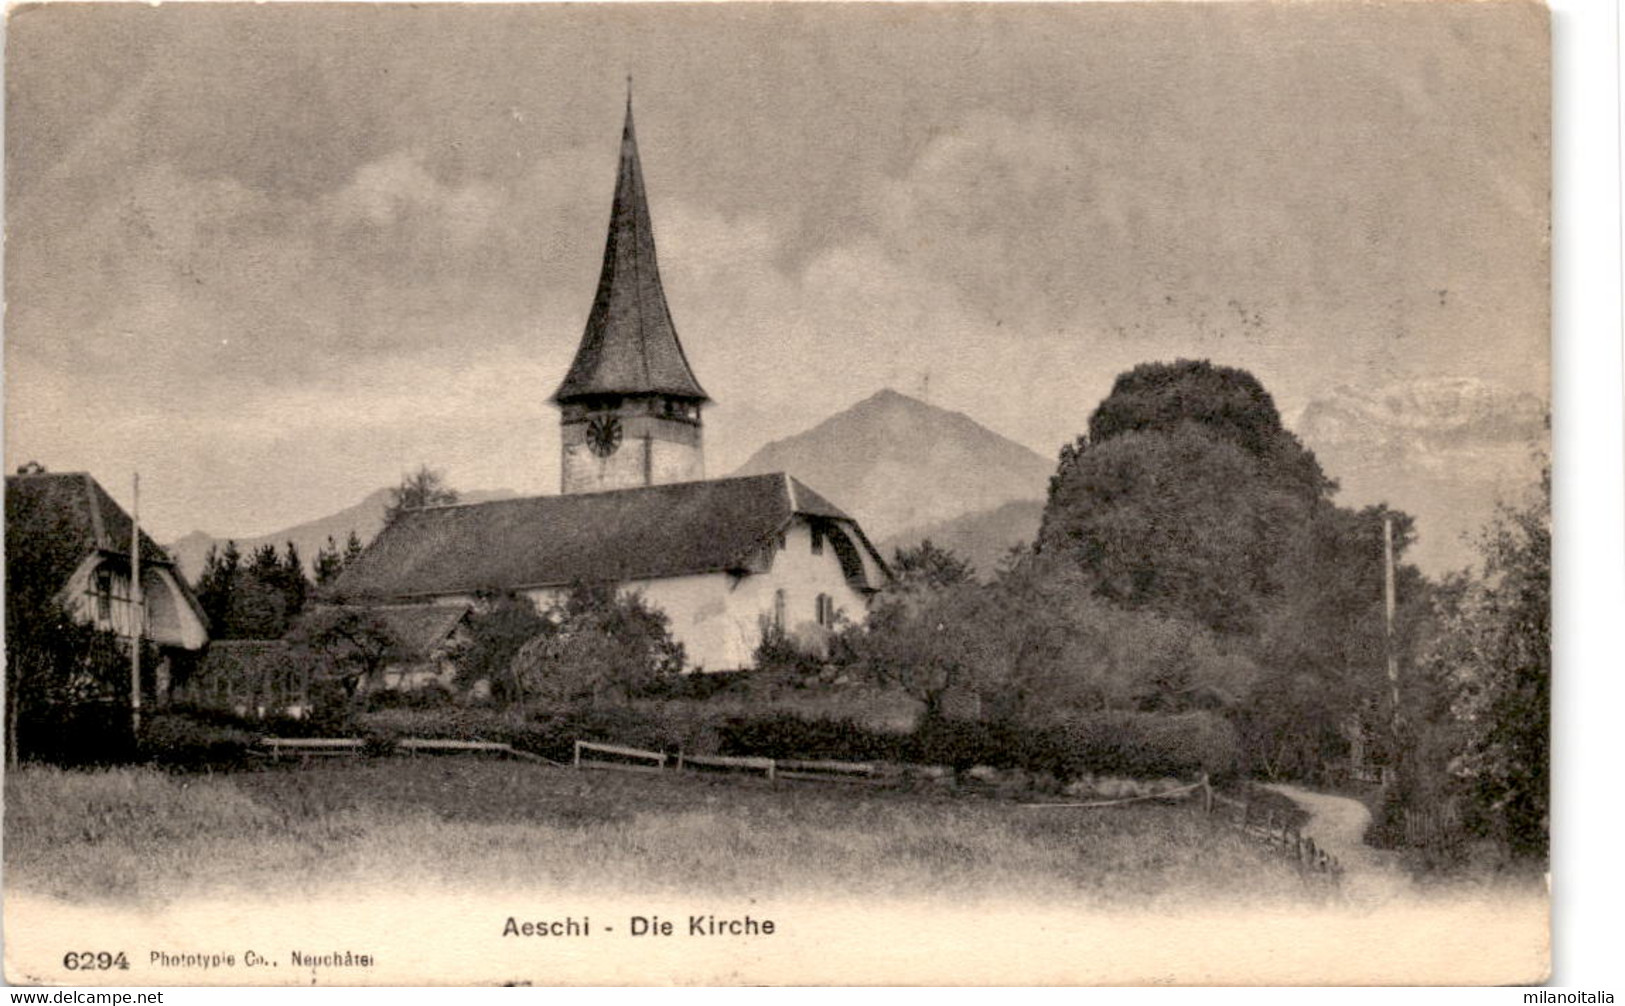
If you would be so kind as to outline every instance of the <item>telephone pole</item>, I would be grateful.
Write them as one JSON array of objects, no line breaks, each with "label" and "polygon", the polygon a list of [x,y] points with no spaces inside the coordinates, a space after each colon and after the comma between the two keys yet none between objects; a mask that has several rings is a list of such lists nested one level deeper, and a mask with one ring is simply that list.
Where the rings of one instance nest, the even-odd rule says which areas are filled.
[{"label": "telephone pole", "polygon": [[139,472],[133,477],[131,551],[131,605],[133,625],[131,655],[131,709],[132,739],[138,739],[141,725],[141,655],[144,624],[144,607],[141,583],[139,513]]},{"label": "telephone pole", "polygon": [[1386,668],[1391,691],[1393,733],[1397,742],[1399,732],[1400,714],[1399,675],[1394,634],[1396,605],[1392,515],[1384,513],[1384,594],[1385,616],[1385,646]]}]

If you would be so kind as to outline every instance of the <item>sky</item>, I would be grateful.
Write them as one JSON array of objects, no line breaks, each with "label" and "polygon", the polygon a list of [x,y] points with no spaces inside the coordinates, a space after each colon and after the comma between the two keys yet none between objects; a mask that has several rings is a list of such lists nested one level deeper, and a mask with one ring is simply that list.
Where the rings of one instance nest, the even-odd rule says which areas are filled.
[{"label": "sky", "polygon": [[[1081,431],[1116,374],[1142,361],[1194,356],[1252,370],[1321,458],[1345,460],[1344,503],[1373,502],[1404,482],[1426,537],[1428,502],[1482,504],[1526,463],[1549,401],[1549,66],[1545,18],[1536,3],[1404,4],[699,5],[599,6],[46,5],[12,12],[6,54],[5,463],[90,471],[128,505],[130,471],[142,472],[142,522],[162,541],[197,529],[246,537],[334,512],[426,461],[461,488],[557,491],[557,413],[548,402],[580,337],[600,267],[629,73],[665,291],[691,364],[715,403],[706,414],[707,471],[724,475],[765,442],[793,434],[886,386],[957,411],[1051,458]],[[1366,441],[1382,445],[1383,465],[1355,464]]]}]

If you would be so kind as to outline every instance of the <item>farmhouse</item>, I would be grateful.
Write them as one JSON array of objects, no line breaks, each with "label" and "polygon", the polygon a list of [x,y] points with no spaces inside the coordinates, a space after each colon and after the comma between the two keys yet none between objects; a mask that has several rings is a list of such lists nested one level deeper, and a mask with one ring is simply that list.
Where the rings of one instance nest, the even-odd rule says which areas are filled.
[{"label": "farmhouse", "polygon": [[132,589],[131,541],[135,522],[88,473],[50,473],[32,466],[6,478],[8,549],[25,543],[29,561],[39,564],[35,572],[57,587],[56,598],[82,621],[132,639],[139,623],[142,636],[159,648],[160,660],[142,686],[152,700],[167,699],[171,681],[183,675],[208,642],[207,621],[198,602],[168,554],[142,532],[140,548],[141,607],[138,612]]},{"label": "farmhouse", "polygon": [[561,495],[412,510],[389,525],[335,583],[335,592],[350,602],[466,604],[488,590],[518,592],[545,606],[576,582],[620,582],[665,612],[693,667],[722,671],[748,666],[767,625],[815,645],[843,617],[859,622],[890,573],[854,518],[788,473],[704,480],[702,410],[711,400],[694,375],[679,341],[660,280],[629,98],[608,236],[597,290],[575,358],[552,399],[561,414]]}]

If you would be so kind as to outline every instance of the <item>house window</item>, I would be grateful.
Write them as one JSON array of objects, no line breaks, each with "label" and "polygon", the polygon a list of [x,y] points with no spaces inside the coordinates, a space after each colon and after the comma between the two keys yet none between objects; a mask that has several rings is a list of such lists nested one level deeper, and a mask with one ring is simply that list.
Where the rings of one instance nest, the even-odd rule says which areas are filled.
[{"label": "house window", "polygon": [[105,569],[98,569],[95,575],[95,591],[98,622],[110,622],[112,615],[112,572]]},{"label": "house window", "polygon": [[816,620],[818,625],[827,628],[833,628],[835,620],[835,606],[833,600],[829,595],[820,593],[816,599]]}]

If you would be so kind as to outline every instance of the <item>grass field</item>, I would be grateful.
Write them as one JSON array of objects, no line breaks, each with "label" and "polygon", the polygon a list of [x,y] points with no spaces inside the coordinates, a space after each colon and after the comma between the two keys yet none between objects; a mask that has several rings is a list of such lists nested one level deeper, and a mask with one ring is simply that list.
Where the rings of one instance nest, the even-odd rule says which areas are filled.
[{"label": "grass field", "polygon": [[836,890],[865,897],[1019,898],[1111,908],[1173,906],[1189,901],[1254,904],[1311,897],[1292,867],[1190,807],[1141,804],[1100,810],[1034,809],[985,797],[704,777],[588,772],[468,758],[394,758],[212,775],[167,775],[143,768],[88,772],[26,767],[5,778],[5,863],[9,888],[75,901],[157,904],[194,895],[275,890],[278,894],[327,893],[355,884],[417,890],[535,890],[792,896]]}]

